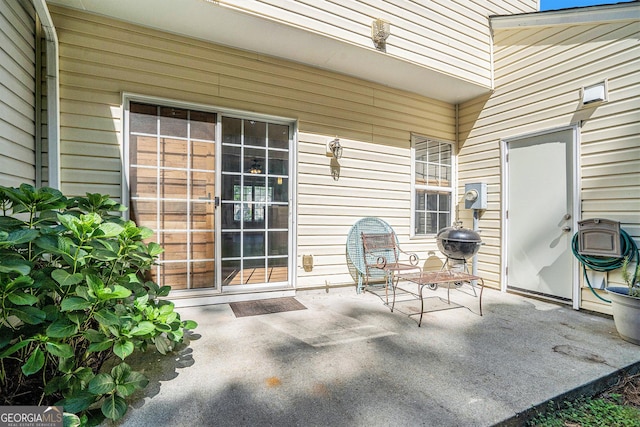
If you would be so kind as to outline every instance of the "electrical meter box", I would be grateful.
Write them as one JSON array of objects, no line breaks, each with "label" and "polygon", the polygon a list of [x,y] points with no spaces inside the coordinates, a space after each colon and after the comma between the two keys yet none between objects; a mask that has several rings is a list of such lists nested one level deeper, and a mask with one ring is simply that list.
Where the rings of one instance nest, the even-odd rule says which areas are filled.
[{"label": "electrical meter box", "polygon": [[605,219],[596,218],[594,219],[589,219],[578,222],[578,238],[579,248],[578,253],[582,255],[610,257],[621,257],[620,223],[618,222]]},{"label": "electrical meter box", "polygon": [[465,185],[465,195],[464,193],[465,207],[466,209],[470,209],[487,210],[487,183],[469,183]]}]

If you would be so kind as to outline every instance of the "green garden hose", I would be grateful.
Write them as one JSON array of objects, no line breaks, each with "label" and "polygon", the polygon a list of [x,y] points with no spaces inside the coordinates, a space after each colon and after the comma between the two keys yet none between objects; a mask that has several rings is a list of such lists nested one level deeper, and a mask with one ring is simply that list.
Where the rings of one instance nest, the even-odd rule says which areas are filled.
[{"label": "green garden hose", "polygon": [[[607,272],[621,268],[626,258],[631,262],[635,256],[636,265],[640,260],[640,254],[637,246],[634,240],[622,228],[620,231],[621,249],[622,255],[619,257],[588,256],[579,254],[579,245],[578,232],[573,236],[572,245],[572,250],[575,257],[582,263],[585,280],[593,294],[599,299],[610,304],[611,301],[604,298],[597,294],[593,288],[588,278],[586,268],[588,267],[592,270],[602,272]],[[634,273],[632,284],[636,282],[636,277]]]}]

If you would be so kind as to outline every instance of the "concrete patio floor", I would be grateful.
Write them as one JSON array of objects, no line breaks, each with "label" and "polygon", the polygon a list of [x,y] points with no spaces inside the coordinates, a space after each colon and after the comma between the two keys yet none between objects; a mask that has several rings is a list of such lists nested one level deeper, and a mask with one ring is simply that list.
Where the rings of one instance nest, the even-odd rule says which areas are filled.
[{"label": "concrete patio floor", "polygon": [[[561,394],[579,388],[622,369],[637,370],[640,366],[640,347],[619,339],[612,319],[539,300],[486,289],[483,298],[483,317],[478,316],[478,300],[464,288],[452,291],[452,300],[466,307],[425,313],[421,327],[417,326],[417,316],[406,315],[419,309],[419,301],[408,298],[392,313],[376,293],[357,294],[351,289],[297,293],[296,299],[308,309],[248,317],[236,318],[228,304],[178,309],[183,319],[192,319],[200,323],[185,347],[172,356],[163,357],[153,351],[126,361],[149,376],[149,386],[135,398],[120,426],[469,426],[520,425],[514,416]],[[425,309],[441,307],[447,290],[426,291]]]}]

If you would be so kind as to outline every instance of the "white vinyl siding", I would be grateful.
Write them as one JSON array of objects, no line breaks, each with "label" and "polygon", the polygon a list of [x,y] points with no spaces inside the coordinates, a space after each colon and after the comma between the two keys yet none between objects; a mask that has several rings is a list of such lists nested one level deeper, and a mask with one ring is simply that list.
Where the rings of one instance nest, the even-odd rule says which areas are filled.
[{"label": "white vinyl siding", "polygon": [[17,186],[23,183],[35,184],[35,112],[36,46],[35,13],[30,3],[19,0],[0,1],[0,148],[0,186]]},{"label": "white vinyl siding", "polygon": [[[455,140],[455,109],[453,105],[346,76],[258,54],[173,35],[69,9],[51,7],[60,42],[62,190],[67,194],[74,195],[90,192],[106,193],[117,199],[121,196],[122,92],[187,103],[195,109],[199,105],[297,120],[298,133],[293,155],[297,156],[297,214],[296,218],[298,288],[353,283],[346,266],[345,251],[346,237],[351,226],[362,216],[378,216],[389,222],[409,248],[410,212],[410,134],[414,132],[445,140]],[[338,136],[344,149],[339,180],[334,180],[331,173],[331,159],[326,152],[326,143]],[[302,255],[314,255],[314,271],[304,273],[301,264]],[[435,241],[414,243],[422,253],[435,248]]]},{"label": "white vinyl siding", "polygon": [[534,12],[537,8],[537,1],[528,0],[490,1],[476,3],[465,1],[438,0],[426,2],[418,2],[403,0],[353,0],[313,2],[290,0],[267,0],[248,3],[242,0],[229,0],[225,5],[314,32],[323,34],[361,46],[374,48],[371,39],[371,22],[378,17],[391,23],[391,34],[386,43],[387,54],[489,87],[491,83],[490,50],[490,39],[488,21],[489,15]]},{"label": "white vinyl siding", "polygon": [[[485,246],[481,249],[478,263],[481,275],[493,286],[499,286],[501,264],[500,229],[501,186],[500,140],[580,123],[579,163],[581,215],[583,219],[599,217],[620,221],[622,227],[637,240],[640,236],[640,126],[640,47],[637,42],[640,31],[637,20],[621,20],[580,23],[581,11],[575,11],[570,25],[545,26],[541,24],[528,27],[517,26],[494,29],[496,92],[489,97],[464,104],[460,108],[459,186],[469,182],[479,181],[488,183],[489,208],[479,221]],[[609,85],[609,101],[601,104],[582,106],[580,102],[580,88],[606,80]],[[582,307],[607,312],[609,307],[598,303],[587,288],[582,290]],[[460,214],[467,224],[471,225],[471,211],[460,210]],[[638,13],[639,5],[629,5],[628,17]],[[620,278],[618,272],[608,275],[611,282],[618,283]]]}]

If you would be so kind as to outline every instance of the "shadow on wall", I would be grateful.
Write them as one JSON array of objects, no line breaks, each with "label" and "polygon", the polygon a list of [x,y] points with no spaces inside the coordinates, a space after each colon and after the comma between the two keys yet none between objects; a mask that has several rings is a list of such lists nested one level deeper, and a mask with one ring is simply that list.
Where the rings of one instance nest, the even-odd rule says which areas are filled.
[{"label": "shadow on wall", "polygon": [[469,137],[471,132],[475,127],[477,122],[487,103],[491,97],[491,93],[477,98],[459,106],[458,118],[459,122],[458,127],[458,150],[465,146],[465,144]]}]

